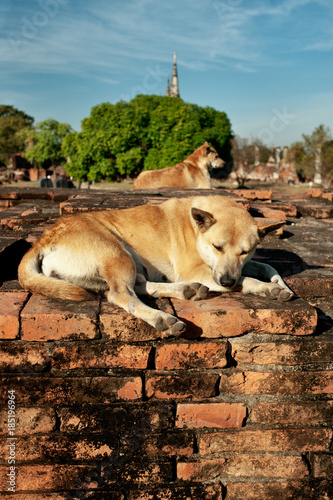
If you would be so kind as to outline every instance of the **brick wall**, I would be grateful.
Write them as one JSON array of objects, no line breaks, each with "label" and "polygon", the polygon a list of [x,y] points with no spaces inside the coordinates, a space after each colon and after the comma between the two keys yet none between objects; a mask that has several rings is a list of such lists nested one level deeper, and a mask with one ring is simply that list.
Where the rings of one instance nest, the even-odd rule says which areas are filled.
[{"label": "brick wall", "polygon": [[[290,303],[279,303],[233,293],[197,302],[149,299],[152,305],[166,311],[172,309],[187,322],[188,330],[181,339],[162,339],[154,329],[103,300],[74,304],[33,296],[21,290],[15,279],[3,281],[0,290],[0,498],[14,497],[21,500],[72,499],[159,500],[326,499],[332,498],[332,389],[332,292],[333,274],[328,253],[310,250],[311,236],[322,223],[328,230],[321,237],[321,248],[329,248],[333,225],[312,219],[289,220],[298,227],[289,226],[282,240],[271,238],[257,256],[258,260],[275,259],[275,267],[292,270],[286,278],[300,296]],[[8,240],[7,251],[15,240],[32,241],[52,218],[52,210],[40,204],[42,215],[51,214],[47,221],[41,217],[27,224],[27,206],[11,207],[11,215],[4,214],[2,241]],[[11,479],[15,485],[15,495],[7,490]],[[15,470],[10,471],[10,458],[15,458]],[[6,226],[15,217],[15,230]],[[294,239],[286,236],[292,229]],[[64,203],[70,212],[70,200]]]}]

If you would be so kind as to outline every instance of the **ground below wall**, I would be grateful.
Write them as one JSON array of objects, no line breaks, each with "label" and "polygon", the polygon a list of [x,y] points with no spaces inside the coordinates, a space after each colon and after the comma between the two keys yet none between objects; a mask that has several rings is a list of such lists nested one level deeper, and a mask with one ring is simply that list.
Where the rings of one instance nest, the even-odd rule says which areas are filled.
[{"label": "ground below wall", "polygon": [[20,288],[16,274],[20,258],[33,242],[59,215],[84,210],[119,209],[144,203],[158,203],[168,197],[194,194],[190,192],[92,192],[65,190],[15,190],[0,189],[1,212],[0,253],[0,497],[24,500],[110,499],[115,500],[267,500],[282,499],[328,500],[333,497],[332,479],[333,367],[333,222],[331,193],[313,192],[302,198],[278,197],[270,192],[238,192],[213,191],[235,198],[255,215],[286,220],[283,233],[267,238],[257,251],[255,259],[273,264],[298,297],[287,304],[231,293],[198,302],[149,299],[152,305],[166,311],[173,311],[188,324],[187,332],[179,339],[164,339],[152,328],[102,299],[76,304],[32,296]]}]

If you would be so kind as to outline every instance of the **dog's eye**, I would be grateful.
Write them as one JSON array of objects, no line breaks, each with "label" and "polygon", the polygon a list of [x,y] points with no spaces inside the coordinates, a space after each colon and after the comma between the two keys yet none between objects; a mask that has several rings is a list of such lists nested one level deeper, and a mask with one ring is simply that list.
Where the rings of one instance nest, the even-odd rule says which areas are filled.
[{"label": "dog's eye", "polygon": [[243,250],[240,255],[247,255],[249,252],[245,250]]},{"label": "dog's eye", "polygon": [[223,250],[223,246],[221,246],[213,244],[213,246],[217,251],[222,252]]}]

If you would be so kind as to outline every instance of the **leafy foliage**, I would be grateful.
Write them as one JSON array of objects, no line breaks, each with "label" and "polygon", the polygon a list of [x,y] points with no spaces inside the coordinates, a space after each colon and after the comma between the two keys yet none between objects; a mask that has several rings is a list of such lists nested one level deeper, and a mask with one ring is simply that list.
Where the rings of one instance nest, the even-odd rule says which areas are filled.
[{"label": "leafy foliage", "polygon": [[34,118],[19,110],[10,105],[0,105],[0,161],[7,164],[9,159],[13,154],[23,151],[25,146],[25,138],[22,131],[28,127],[31,127],[34,121]]},{"label": "leafy foliage", "polygon": [[231,125],[226,114],[209,107],[204,108],[183,102],[182,99],[149,95],[140,95],[128,102],[121,101],[115,104],[103,103],[92,108],[90,116],[82,121],[82,132],[71,134],[64,139],[63,154],[70,157],[70,162],[66,168],[69,174],[78,180],[118,180],[127,176],[135,177],[142,170],[158,169],[176,164],[184,159],[207,140],[218,152],[224,161],[229,162],[230,152]]},{"label": "leafy foliage", "polygon": [[32,161],[39,166],[46,168],[52,164],[58,164],[66,160],[62,151],[62,144],[65,137],[68,133],[72,132],[70,125],[62,123],[52,119],[49,119],[38,124],[31,135],[30,139],[32,139],[25,151],[25,157],[30,161]]},{"label": "leafy foliage", "polygon": [[303,134],[303,140],[295,143],[291,145],[290,152],[297,169],[298,174],[301,179],[309,178],[313,178],[316,172],[316,158],[319,163],[319,167],[317,164],[317,169],[319,168],[323,184],[328,187],[331,183],[333,179],[332,137],[331,136],[330,129],[322,124],[316,127],[311,135],[307,135]]}]

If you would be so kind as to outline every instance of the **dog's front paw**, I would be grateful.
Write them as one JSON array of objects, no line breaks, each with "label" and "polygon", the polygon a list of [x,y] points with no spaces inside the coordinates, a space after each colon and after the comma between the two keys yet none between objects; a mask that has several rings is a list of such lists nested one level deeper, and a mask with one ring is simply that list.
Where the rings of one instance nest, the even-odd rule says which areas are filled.
[{"label": "dog's front paw", "polygon": [[162,316],[158,316],[155,324],[155,328],[163,333],[163,336],[167,337],[172,336],[177,337],[181,335],[186,329],[186,324],[180,321],[175,317],[168,315]]},{"label": "dog's front paw", "polygon": [[183,292],[184,298],[188,300],[193,300],[195,301],[207,298],[209,288],[199,283],[190,283],[185,286]]},{"label": "dog's front paw", "polygon": [[273,300],[288,301],[294,296],[293,292],[286,287],[281,285],[277,283],[269,283],[271,284],[267,284],[267,286],[265,290],[265,296],[270,299]]}]

